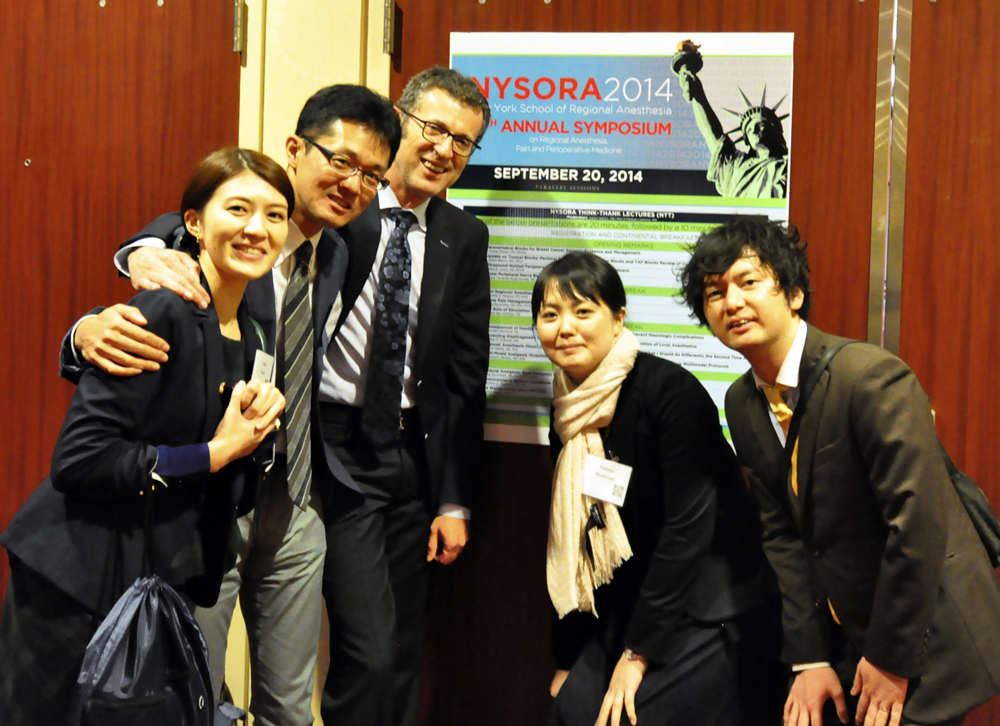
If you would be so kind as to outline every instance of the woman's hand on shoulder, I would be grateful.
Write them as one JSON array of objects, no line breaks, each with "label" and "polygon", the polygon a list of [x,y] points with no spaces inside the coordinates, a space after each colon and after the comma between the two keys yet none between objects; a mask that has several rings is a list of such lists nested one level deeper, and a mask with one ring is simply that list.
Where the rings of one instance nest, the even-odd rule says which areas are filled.
[{"label": "woman's hand on shoulder", "polygon": [[637,723],[635,704],[635,695],[644,676],[646,669],[646,660],[638,658],[630,661],[623,652],[613,673],[595,726],[605,726],[610,721],[611,726],[620,726],[623,706],[629,721],[633,726]]},{"label": "woman's hand on shoulder", "polygon": [[213,438],[209,443],[211,471],[216,472],[234,460],[251,454],[269,433],[275,429],[278,416],[284,409],[284,397],[272,384],[253,381],[249,384],[241,381],[234,386],[230,400]]}]

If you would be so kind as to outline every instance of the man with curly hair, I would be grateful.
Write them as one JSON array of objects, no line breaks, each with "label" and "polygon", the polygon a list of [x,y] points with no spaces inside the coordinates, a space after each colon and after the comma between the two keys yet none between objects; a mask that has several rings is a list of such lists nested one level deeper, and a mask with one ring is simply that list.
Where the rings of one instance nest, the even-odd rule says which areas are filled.
[{"label": "man with curly hair", "polygon": [[837,354],[804,405],[787,477],[782,478],[785,438],[804,381],[825,350],[840,339],[805,323],[811,304],[808,262],[797,232],[773,221],[743,218],[701,235],[682,274],[682,293],[692,313],[728,347],[743,354],[752,366],[726,393],[726,414],[734,446],[760,506],[766,552],[779,578],[783,602],[784,658],[794,675],[785,707],[785,723],[806,726],[853,719],[866,726],[961,723],[968,712],[1000,691],[1000,589],[981,542],[950,481],[935,432],[930,402],[911,370],[899,358],[876,346],[855,342]]}]

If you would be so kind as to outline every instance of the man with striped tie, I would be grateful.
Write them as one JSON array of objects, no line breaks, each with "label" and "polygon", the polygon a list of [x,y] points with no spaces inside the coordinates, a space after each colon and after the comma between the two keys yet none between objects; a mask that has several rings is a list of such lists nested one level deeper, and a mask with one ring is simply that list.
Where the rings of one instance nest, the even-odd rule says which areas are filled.
[{"label": "man with striped tie", "polygon": [[[327,354],[342,311],[341,294],[349,263],[344,241],[336,231],[362,213],[386,182],[386,175],[400,143],[400,123],[390,101],[362,86],[342,84],[321,89],[304,104],[294,133],[286,140],[287,168],[296,196],[285,249],[270,274],[248,286],[245,298],[250,314],[263,329],[270,350],[276,350],[277,379],[288,401],[277,446],[278,457],[263,486],[255,510],[239,519],[240,543],[236,564],[226,577],[216,606],[195,611],[208,642],[214,683],[222,685],[228,628],[238,594],[251,646],[252,691],[250,711],[260,726],[305,726],[312,723],[311,702],[321,618],[321,583],[326,543],[323,519],[336,520],[359,506],[365,499],[333,450],[322,440],[318,404],[336,377]],[[141,329],[145,321],[132,309],[120,304],[78,323],[64,345],[62,360],[69,375],[81,365],[76,350],[88,362],[117,375],[142,374],[167,358],[161,341]],[[177,213],[162,216],[122,246],[115,261],[137,289],[164,286],[204,306],[209,302],[192,259],[172,248],[181,220]],[[248,414],[254,413],[254,382],[242,400]]]},{"label": "man with striped tie", "polygon": [[[726,392],[726,416],[734,447],[761,509],[765,550],[777,574],[783,598],[783,657],[795,675],[785,707],[786,725],[817,726],[853,720],[866,726],[960,724],[967,712],[1000,691],[1000,589],[985,550],[949,478],[936,435],[929,400],[911,370],[899,358],[877,346],[854,342],[837,351],[825,370],[820,366],[826,352],[844,340],[806,324],[811,302],[808,262],[797,231],[768,220],[744,217],[701,235],[681,276],[682,293],[691,312],[728,347],[744,355],[752,368]],[[822,371],[812,392],[807,391],[814,367]],[[787,436],[795,438],[790,455],[784,455]]]}]

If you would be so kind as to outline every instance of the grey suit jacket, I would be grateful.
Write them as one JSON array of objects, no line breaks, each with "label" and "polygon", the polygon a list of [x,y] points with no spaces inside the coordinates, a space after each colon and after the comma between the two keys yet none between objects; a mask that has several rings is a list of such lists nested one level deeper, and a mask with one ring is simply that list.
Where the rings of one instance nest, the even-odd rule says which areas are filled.
[{"label": "grey suit jacket", "polygon": [[[1000,692],[1000,588],[980,541],[949,479],[939,451],[929,400],[910,369],[900,360],[877,346],[857,344],[842,349],[822,376],[802,414],[798,460],[798,496],[780,476],[782,449],[773,429],[766,402],[749,371],[729,389],[726,399],[727,419],[741,465],[749,477],[760,506],[766,552],[777,574],[783,596],[784,659],[791,664],[834,660],[829,649],[829,600],[844,629],[854,661],[863,656],[886,671],[911,679],[904,716],[929,724],[960,715]],[[803,381],[826,347],[839,339],[809,326],[799,377]]]}]

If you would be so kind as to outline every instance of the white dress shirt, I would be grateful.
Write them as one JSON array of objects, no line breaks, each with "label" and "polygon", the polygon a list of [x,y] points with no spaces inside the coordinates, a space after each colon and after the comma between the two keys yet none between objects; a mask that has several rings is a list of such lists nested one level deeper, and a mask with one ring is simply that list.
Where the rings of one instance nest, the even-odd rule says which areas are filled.
[{"label": "white dress shirt", "polygon": [[[320,399],[358,407],[363,406],[367,374],[366,362],[371,351],[371,332],[374,320],[374,300],[377,293],[382,260],[395,224],[388,214],[388,210],[402,207],[389,186],[377,193],[381,214],[381,236],[372,267],[361,291],[338,334],[327,349],[327,362],[335,375],[328,381],[325,376],[320,391]],[[416,380],[414,374],[415,340],[418,322],[418,311],[425,257],[427,201],[410,210],[418,221],[408,229],[407,237],[411,260],[410,291],[401,409],[415,407]]]},{"label": "white dress shirt", "polygon": [[[787,387],[782,396],[789,408],[794,411],[799,397],[799,372],[806,339],[807,327],[805,321],[799,320],[796,336],[789,351],[778,372],[775,383]],[[775,431],[783,447],[786,441],[784,431],[769,404],[767,408]],[[755,382],[758,390],[770,384],[759,376],[756,371],[752,371]]]}]

